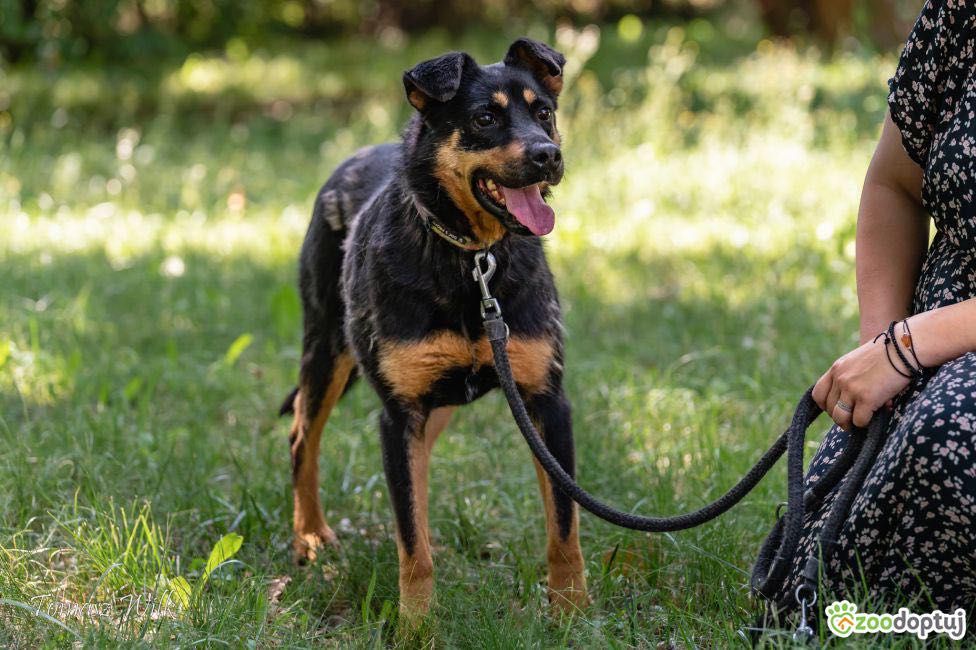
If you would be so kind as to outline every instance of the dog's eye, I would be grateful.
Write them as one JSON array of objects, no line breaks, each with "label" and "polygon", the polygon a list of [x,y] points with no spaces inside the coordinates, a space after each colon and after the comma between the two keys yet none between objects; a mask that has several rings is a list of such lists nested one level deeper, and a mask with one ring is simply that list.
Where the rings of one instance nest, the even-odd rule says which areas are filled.
[{"label": "dog's eye", "polygon": [[478,128],[488,128],[496,123],[495,116],[489,112],[485,112],[479,114],[474,117],[473,122]]},{"label": "dog's eye", "polygon": [[552,114],[551,110],[547,107],[541,107],[537,112],[537,118],[541,121],[545,122],[549,122],[552,118]]}]

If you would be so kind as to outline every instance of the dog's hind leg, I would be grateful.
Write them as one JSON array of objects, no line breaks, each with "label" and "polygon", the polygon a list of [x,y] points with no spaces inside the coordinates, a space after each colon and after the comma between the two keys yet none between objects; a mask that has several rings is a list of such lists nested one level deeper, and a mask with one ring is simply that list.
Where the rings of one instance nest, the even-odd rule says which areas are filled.
[{"label": "dog's hind leg", "polygon": [[318,464],[320,440],[324,426],[334,406],[343,393],[355,367],[355,360],[348,349],[336,354],[322,350],[325,343],[306,336],[305,352],[303,356],[299,387],[294,404],[294,418],[289,439],[291,452],[294,508],[294,538],[293,545],[296,561],[302,563],[315,560],[317,549],[323,545],[336,543],[336,536],[325,521],[319,497]]},{"label": "dog's hind leg", "polygon": [[417,412],[412,412],[394,404],[387,404],[381,419],[381,432],[384,466],[396,521],[399,571],[400,613],[408,624],[418,622],[429,610],[433,595],[433,565],[428,524],[428,475],[429,459],[434,443],[449,421],[453,408],[434,409],[425,417]]},{"label": "dog's hind leg", "polygon": [[316,200],[313,215],[300,257],[299,280],[304,319],[304,330],[298,390],[294,400],[295,417],[290,436],[293,479],[294,521],[294,553],[298,562],[314,560],[319,546],[336,542],[336,536],[326,523],[320,504],[318,478],[319,446],[323,428],[334,406],[351,382],[356,364],[343,334],[344,306],[340,291],[343,240],[345,224],[335,192],[323,189]]},{"label": "dog's hind leg", "polygon": [[[553,488],[548,476],[536,460],[535,465],[545,510],[547,535],[548,588],[550,604],[558,611],[569,613],[580,612],[588,603],[587,590],[582,553],[579,542],[579,525],[578,508],[571,498],[559,490]],[[575,473],[574,450],[570,406],[564,395],[560,391],[556,393],[544,393],[533,396],[528,405],[530,413],[549,450],[572,477]]]}]

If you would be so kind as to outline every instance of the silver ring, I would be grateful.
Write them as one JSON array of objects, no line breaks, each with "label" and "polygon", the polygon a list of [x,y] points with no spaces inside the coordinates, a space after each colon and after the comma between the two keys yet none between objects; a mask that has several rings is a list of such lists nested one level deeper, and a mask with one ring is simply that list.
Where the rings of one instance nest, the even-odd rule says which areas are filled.
[{"label": "silver ring", "polygon": [[835,405],[836,408],[839,408],[845,412],[852,413],[854,407],[840,400],[838,400]]}]

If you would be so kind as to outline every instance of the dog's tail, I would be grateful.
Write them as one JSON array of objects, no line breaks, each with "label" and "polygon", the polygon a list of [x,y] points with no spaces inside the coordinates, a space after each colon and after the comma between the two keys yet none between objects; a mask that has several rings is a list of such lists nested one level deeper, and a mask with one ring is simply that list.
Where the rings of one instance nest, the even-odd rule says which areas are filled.
[{"label": "dog's tail", "polygon": [[296,386],[288,395],[282,403],[278,412],[280,418],[294,412],[294,401],[300,389]]},{"label": "dog's tail", "polygon": [[[295,399],[298,394],[300,389],[297,385],[289,393],[280,406],[278,411],[279,417],[294,413],[294,405]],[[359,376],[358,370],[354,367],[348,378],[341,394],[343,398],[350,390],[356,382]]]}]

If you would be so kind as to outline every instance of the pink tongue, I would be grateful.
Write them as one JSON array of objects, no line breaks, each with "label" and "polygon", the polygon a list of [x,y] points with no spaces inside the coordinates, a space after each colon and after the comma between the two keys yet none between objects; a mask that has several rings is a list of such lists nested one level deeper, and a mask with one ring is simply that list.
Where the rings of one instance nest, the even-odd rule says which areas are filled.
[{"label": "pink tongue", "polygon": [[555,214],[552,208],[543,201],[538,183],[522,188],[514,189],[499,185],[504,196],[507,210],[514,215],[519,222],[525,226],[535,235],[544,236],[553,230],[555,219]]}]

